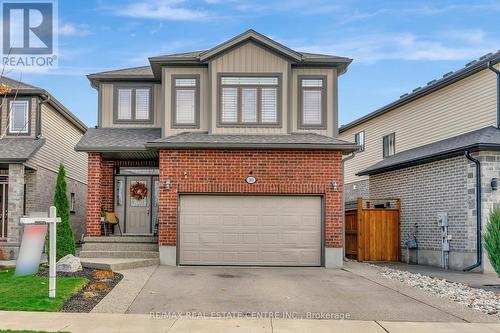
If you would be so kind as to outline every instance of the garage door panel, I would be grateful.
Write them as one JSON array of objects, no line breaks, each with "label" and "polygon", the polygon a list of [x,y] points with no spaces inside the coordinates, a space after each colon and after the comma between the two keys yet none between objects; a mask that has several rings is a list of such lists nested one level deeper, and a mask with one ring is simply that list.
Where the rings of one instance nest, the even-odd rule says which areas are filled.
[{"label": "garage door panel", "polygon": [[181,264],[196,265],[263,265],[286,266],[319,266],[321,262],[321,197],[287,196],[226,196],[204,195],[182,195],[180,199],[180,227],[179,258]]}]

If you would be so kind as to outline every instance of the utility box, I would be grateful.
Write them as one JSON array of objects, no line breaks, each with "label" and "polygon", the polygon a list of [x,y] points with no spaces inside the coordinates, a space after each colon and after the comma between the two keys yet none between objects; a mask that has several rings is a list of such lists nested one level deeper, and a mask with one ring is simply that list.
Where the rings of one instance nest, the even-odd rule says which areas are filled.
[{"label": "utility box", "polygon": [[438,212],[437,215],[437,221],[439,226],[442,227],[447,227],[448,225],[448,213],[446,212]]}]

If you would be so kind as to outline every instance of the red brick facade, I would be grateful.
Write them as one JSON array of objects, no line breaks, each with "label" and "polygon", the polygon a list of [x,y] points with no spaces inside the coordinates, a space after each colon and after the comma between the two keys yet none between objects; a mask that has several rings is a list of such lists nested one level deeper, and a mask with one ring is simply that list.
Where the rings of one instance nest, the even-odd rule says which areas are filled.
[{"label": "red brick facade", "polygon": [[[342,152],[330,151],[265,151],[225,150],[161,150],[160,155],[160,210],[159,241],[160,245],[176,245],[177,219],[177,206],[180,193],[245,193],[294,194],[312,194],[325,195],[325,247],[342,247]],[[250,185],[245,182],[246,177],[251,175],[257,178],[257,183]],[[333,191],[332,181],[336,181],[338,185],[338,192]],[[168,180],[172,181],[170,189],[165,188],[164,183]]]},{"label": "red brick facade", "polygon": [[103,161],[100,153],[88,153],[88,183],[87,188],[88,192],[87,197],[87,215],[86,236],[100,236],[101,232],[100,213],[102,209],[109,211],[113,210],[113,161]]},{"label": "red brick facade", "polygon": [[[177,234],[177,209],[179,193],[225,193],[316,194],[325,196],[325,247],[342,247],[342,152],[328,151],[269,151],[225,150],[161,150],[159,164],[160,176],[159,239],[160,245],[176,245]],[[88,193],[87,236],[101,236],[100,215],[101,209],[113,211],[113,166],[115,162],[102,160],[100,153],[88,153]],[[250,174],[258,179],[255,184],[247,184],[245,180]],[[338,192],[333,191],[332,180],[338,183]],[[164,185],[166,180],[170,180],[172,184],[169,190]]]}]

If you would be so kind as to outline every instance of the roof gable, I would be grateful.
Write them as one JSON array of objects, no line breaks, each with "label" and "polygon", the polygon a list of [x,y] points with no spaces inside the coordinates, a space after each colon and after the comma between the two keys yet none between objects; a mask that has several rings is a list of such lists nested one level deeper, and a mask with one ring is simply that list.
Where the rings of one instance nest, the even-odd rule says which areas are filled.
[{"label": "roof gable", "polygon": [[251,29],[241,34],[234,37],[206,51],[202,52],[199,56],[199,60],[203,62],[212,59],[229,50],[251,41],[259,45],[269,49],[276,53],[280,54],[282,56],[298,62],[302,60],[302,56],[300,53],[293,50]]}]

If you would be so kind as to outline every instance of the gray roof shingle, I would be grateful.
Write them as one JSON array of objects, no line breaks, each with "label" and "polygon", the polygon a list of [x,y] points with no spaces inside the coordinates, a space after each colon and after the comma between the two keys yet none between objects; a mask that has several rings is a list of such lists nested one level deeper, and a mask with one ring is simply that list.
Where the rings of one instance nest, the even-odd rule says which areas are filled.
[{"label": "gray roof shingle", "polygon": [[209,134],[206,132],[185,132],[176,135],[158,139],[152,142],[147,143],[146,146],[152,148],[254,148],[289,149],[313,149],[342,150],[348,152],[356,150],[358,147],[352,143],[334,138],[312,133],[294,133],[286,135],[240,135],[228,134],[224,135],[216,134]]},{"label": "gray roof shingle", "polygon": [[398,153],[379,162],[361,171],[356,175],[371,175],[429,162],[462,154],[466,151],[475,151],[483,149],[491,149],[496,150],[500,149],[500,130],[492,126],[473,131],[443,140]]},{"label": "gray roof shingle", "polygon": [[0,162],[22,162],[26,161],[32,157],[45,142],[45,139],[41,138],[40,139],[28,138],[2,138],[0,141]]},{"label": "gray roof shingle", "polygon": [[76,146],[75,150],[79,151],[98,152],[142,151],[146,150],[145,145],[146,142],[153,141],[161,137],[161,128],[91,128],[86,132]]}]

